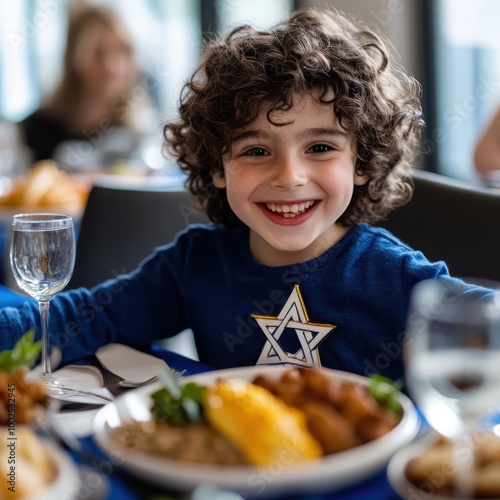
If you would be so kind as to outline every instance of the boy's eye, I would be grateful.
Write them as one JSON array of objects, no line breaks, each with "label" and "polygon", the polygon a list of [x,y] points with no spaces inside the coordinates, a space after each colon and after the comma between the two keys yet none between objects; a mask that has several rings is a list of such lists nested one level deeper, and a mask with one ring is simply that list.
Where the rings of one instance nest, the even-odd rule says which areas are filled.
[{"label": "boy's eye", "polygon": [[246,150],[241,154],[244,156],[263,156],[268,155],[268,153],[265,148],[259,147],[253,147]]},{"label": "boy's eye", "polygon": [[310,147],[309,151],[313,153],[321,153],[335,150],[332,146],[326,144],[320,143],[322,144],[316,144]]}]

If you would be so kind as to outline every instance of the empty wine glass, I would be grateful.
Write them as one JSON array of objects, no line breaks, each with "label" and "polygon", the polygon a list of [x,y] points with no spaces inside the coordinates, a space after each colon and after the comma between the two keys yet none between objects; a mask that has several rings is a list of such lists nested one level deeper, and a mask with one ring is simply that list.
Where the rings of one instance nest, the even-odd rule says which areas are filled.
[{"label": "empty wine glass", "polygon": [[41,324],[42,350],[42,379],[46,385],[57,386],[57,381],[51,376],[50,351],[48,331],[49,319],[49,305],[52,298],[67,285],[73,272],[76,248],[73,221],[69,215],[49,213],[28,213],[13,216],[10,255],[11,266],[16,281],[20,288],[36,299],[39,305]]},{"label": "empty wine glass", "polygon": [[451,439],[454,445],[456,496],[464,498],[472,498],[474,461],[472,434],[479,418],[483,416],[498,403],[500,392],[500,311],[497,293],[483,289],[465,293],[447,280],[428,280],[417,285],[414,289],[407,322],[407,334],[405,342],[405,358],[407,385],[410,392],[429,424],[440,434]]}]

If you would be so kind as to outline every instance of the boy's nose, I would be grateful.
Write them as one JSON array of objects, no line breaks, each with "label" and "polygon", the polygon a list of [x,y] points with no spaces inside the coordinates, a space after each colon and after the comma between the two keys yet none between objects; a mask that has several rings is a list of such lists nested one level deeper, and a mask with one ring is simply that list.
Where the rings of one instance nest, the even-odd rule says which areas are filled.
[{"label": "boy's nose", "polygon": [[286,189],[293,189],[305,185],[307,181],[307,177],[305,169],[301,166],[299,161],[294,160],[291,158],[286,158],[280,157],[276,162],[273,168],[271,180],[271,186]]}]

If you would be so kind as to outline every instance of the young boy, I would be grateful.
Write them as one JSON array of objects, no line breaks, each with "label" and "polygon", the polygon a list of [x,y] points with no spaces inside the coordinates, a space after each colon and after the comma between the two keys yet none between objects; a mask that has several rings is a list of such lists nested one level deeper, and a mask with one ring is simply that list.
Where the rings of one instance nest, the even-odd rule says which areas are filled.
[{"label": "young boy", "polygon": [[[444,262],[432,263],[384,230],[370,226],[410,199],[412,191],[410,162],[416,149],[422,124],[417,82],[391,68],[388,49],[376,34],[334,12],[302,10],[270,31],[256,31],[246,25],[236,29],[223,40],[208,44],[200,64],[183,91],[179,121],[165,125],[165,139],[186,174],[189,189],[215,224],[193,226],[178,235],[175,242],[159,249],[134,272],[89,290],[81,289],[60,294],[52,301],[51,318],[52,343],[61,346],[64,363],[95,352],[98,347],[113,341],[140,347],[192,327],[200,360],[215,367],[283,363],[323,366],[364,374],[379,372],[393,378],[402,376],[402,340],[412,286],[425,279],[439,278],[466,285],[450,277]],[[35,304],[0,311],[0,348],[7,348],[39,319]]]}]

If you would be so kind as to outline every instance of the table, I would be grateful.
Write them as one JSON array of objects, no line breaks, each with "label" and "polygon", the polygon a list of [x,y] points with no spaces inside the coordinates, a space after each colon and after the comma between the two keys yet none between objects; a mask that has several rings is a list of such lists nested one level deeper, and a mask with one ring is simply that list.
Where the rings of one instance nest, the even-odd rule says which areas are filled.
[{"label": "table", "polygon": [[[110,488],[105,499],[110,500],[118,499],[123,500],[155,499],[182,498],[178,493],[165,491],[145,483],[125,472],[120,471],[119,467],[101,452],[90,436],[79,440],[87,459],[92,458],[96,464],[102,466]],[[294,497],[294,500],[323,500],[327,499],[350,500],[368,499],[373,500],[396,500],[401,498],[394,492],[387,479],[385,469],[372,477],[365,480],[354,486],[338,491],[328,492],[321,496]],[[205,372],[213,369],[201,363],[154,345],[150,348],[151,353],[165,360],[169,366],[178,371],[185,370],[187,375],[192,375]],[[76,451],[71,451],[72,458],[80,465],[86,462]],[[279,500],[284,500],[291,497],[284,497]]]}]

